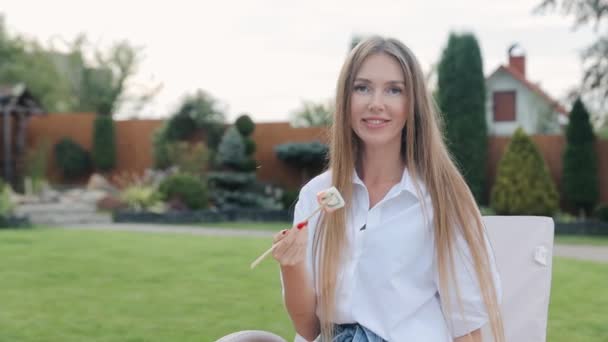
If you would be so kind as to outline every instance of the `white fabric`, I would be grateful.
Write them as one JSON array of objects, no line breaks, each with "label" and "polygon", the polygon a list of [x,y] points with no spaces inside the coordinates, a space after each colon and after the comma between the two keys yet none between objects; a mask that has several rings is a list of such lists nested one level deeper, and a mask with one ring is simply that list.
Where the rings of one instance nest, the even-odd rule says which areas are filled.
[{"label": "white fabric", "polygon": [[[488,231],[488,235],[494,247],[497,265],[501,275],[503,292],[503,300],[501,306],[507,342],[546,342],[547,319],[551,285],[553,240],[554,234],[554,223],[552,219],[547,217],[515,216],[486,216],[484,222]],[[484,336],[491,336],[487,327],[483,330]],[[493,341],[489,338],[483,341]]]},{"label": "white fabric", "polygon": [[[338,276],[336,299],[337,303],[336,323],[360,323],[387,341],[443,342],[477,329],[487,323],[487,316],[470,261],[470,253],[462,239],[457,239],[458,253],[455,257],[456,273],[465,316],[457,305],[451,305],[455,310],[451,314],[451,330],[445,320],[440,303],[434,250],[432,224],[432,205],[423,185],[419,184],[422,192],[419,196],[409,173],[405,169],[401,182],[393,187],[379,203],[369,210],[369,197],[366,187],[355,173],[353,179],[354,185],[351,209],[347,216],[347,242],[346,260]],[[300,197],[295,209],[294,222],[298,222],[306,217],[317,207],[316,193],[331,186],[331,175],[327,172],[312,180],[301,189]],[[312,274],[312,239],[319,215],[309,221],[308,271]],[[425,220],[421,204],[424,199],[429,220]],[[500,284],[498,273],[494,266],[493,271],[496,283]],[[498,285],[499,298],[501,291]]]}]

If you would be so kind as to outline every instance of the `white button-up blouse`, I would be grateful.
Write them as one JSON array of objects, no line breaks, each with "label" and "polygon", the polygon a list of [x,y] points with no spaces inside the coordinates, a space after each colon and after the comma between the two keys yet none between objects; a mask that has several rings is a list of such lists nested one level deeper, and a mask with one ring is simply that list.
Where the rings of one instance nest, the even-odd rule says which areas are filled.
[{"label": "white button-up blouse", "polygon": [[[390,189],[383,199],[370,209],[368,190],[355,172],[353,178],[353,198],[349,199],[351,206],[347,216],[347,244],[345,260],[337,277],[335,323],[360,323],[387,341],[446,342],[480,328],[488,321],[487,315],[467,245],[462,238],[457,239],[454,260],[462,307],[458,305],[454,288],[450,293],[453,311],[445,316],[440,303],[439,279],[434,249],[431,199],[421,183],[422,199],[417,193],[410,175],[405,168],[401,181]],[[316,194],[320,191],[331,187],[331,174],[327,171],[313,179],[302,188],[294,211],[294,224],[308,216],[317,206]],[[312,280],[313,265],[312,246],[313,234],[320,215],[316,215],[308,222],[309,239],[307,265]],[[491,259],[492,270],[500,301],[500,282],[490,243],[486,240]],[[422,203],[424,199],[429,220],[423,214]]]}]

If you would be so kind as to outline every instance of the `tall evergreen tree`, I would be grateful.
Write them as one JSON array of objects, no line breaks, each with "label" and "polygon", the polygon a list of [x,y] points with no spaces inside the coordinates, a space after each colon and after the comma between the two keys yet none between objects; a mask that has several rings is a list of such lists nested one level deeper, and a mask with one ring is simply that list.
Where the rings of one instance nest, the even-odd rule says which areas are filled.
[{"label": "tall evergreen tree", "polygon": [[588,215],[594,207],[599,197],[598,184],[597,165],[595,149],[595,138],[589,118],[589,114],[580,98],[576,100],[569,116],[570,121],[568,126],[566,135],[567,143],[563,156],[563,166],[562,187],[563,195],[568,203],[578,210],[582,210]]},{"label": "tall evergreen tree", "polygon": [[444,50],[438,68],[438,92],[437,97],[439,106],[445,118],[446,136],[450,150],[461,170],[478,203],[482,201],[485,178],[485,168],[487,152],[487,127],[485,115],[485,107],[486,93],[481,52],[477,40],[473,34],[467,33],[459,35],[452,33],[449,38],[447,46]]},{"label": "tall evergreen tree", "polygon": [[113,118],[109,115],[104,115],[98,114],[94,122],[93,137],[92,159],[95,167],[101,171],[109,171],[115,167],[116,163],[116,153],[115,128]]}]

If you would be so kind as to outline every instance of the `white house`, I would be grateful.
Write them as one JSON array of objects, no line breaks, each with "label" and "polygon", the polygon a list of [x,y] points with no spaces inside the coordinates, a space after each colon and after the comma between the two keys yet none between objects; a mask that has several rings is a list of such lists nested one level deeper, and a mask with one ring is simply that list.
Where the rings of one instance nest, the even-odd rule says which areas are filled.
[{"label": "white house", "polygon": [[526,78],[526,55],[520,52],[516,53],[518,45],[513,45],[508,51],[509,64],[500,66],[486,78],[487,101],[486,106],[486,117],[489,135],[512,135],[518,127],[522,127],[527,134],[559,134],[568,122],[568,113],[565,108],[553,99],[538,86]]}]

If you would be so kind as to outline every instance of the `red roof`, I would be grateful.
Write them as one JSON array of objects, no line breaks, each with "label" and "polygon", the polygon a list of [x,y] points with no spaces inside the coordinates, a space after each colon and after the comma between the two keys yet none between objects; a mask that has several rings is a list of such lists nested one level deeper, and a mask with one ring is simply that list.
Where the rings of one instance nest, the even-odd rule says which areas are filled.
[{"label": "red roof", "polygon": [[567,110],[557,101],[552,98],[537,85],[527,80],[520,72],[513,68],[509,66],[501,65],[490,77],[500,71],[504,71],[511,75],[514,78],[519,81],[523,84],[529,89],[544,99],[558,112],[565,115],[569,114]]}]

